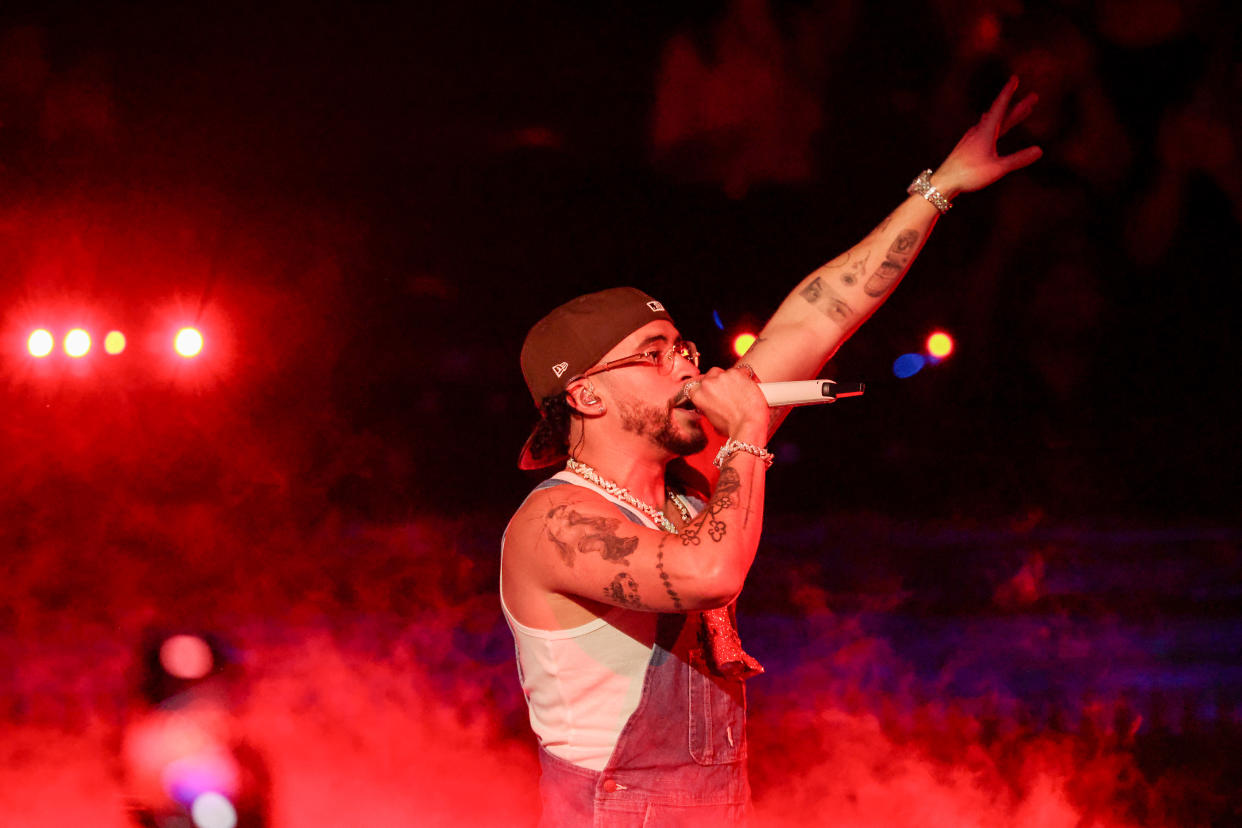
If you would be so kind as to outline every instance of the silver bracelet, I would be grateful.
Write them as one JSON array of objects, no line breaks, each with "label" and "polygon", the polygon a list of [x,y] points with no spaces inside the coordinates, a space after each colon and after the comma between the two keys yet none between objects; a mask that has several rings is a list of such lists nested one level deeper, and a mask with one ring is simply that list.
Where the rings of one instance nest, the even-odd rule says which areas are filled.
[{"label": "silver bracelet", "polygon": [[942,214],[946,214],[953,205],[937,188],[930,183],[930,178],[933,173],[932,169],[926,169],[917,176],[907,189],[908,193],[922,196],[935,207]]},{"label": "silver bracelet", "polygon": [[722,468],[724,463],[736,452],[741,451],[754,455],[765,463],[765,468],[770,468],[775,459],[775,455],[765,449],[765,448],[730,438],[721,448],[712,463],[718,468]]}]

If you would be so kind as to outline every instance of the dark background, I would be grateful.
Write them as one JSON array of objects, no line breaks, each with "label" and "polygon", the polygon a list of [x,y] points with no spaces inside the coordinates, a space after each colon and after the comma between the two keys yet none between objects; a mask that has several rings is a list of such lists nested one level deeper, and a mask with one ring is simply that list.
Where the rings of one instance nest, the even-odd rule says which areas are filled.
[{"label": "dark background", "polygon": [[[944,2],[897,8],[858,3],[619,5],[462,3],[424,9],[293,4],[270,8],[107,6],[93,10],[6,12],[0,161],[9,221],[3,290],[10,317],[70,288],[81,305],[139,305],[175,294],[228,320],[238,332],[231,367],[198,403],[209,431],[213,409],[257,408],[282,431],[324,420],[369,444],[371,457],[353,454],[339,441],[321,446],[313,469],[333,504],[386,520],[423,508],[509,506],[527,485],[510,462],[533,418],[515,361],[525,329],[551,306],[582,291],[628,282],[659,295],[714,362],[725,361],[730,335],[761,323],[802,275],[855,242],[899,202],[910,177],[940,160],[1013,70],[1043,99],[1036,117],[1002,146],[1044,145],[1044,160],[985,192],[961,197],[895,296],[824,373],[869,384],[868,396],[828,410],[797,411],[787,425],[770,505],[777,511],[870,510],[920,515],[1013,513],[1235,517],[1239,399],[1233,381],[1237,340],[1229,294],[1239,250],[1237,11],[1227,5],[1154,3],[997,5]],[[959,349],[946,363],[899,382],[889,366],[939,325],[954,333]],[[5,361],[13,404],[35,392],[20,347],[25,330],[11,324]],[[46,272],[62,240],[77,233],[78,259]],[[177,263],[153,268],[136,248],[161,244]],[[277,308],[248,307],[238,296],[263,287]],[[40,274],[31,246],[49,247]],[[195,242],[177,246],[170,223]]]},{"label": "dark background", "polygon": [[[0,15],[0,401],[0,806],[30,825],[119,824],[116,744],[134,715],[135,647],[152,628],[211,630],[245,654],[238,727],[269,758],[280,824],[337,824],[339,802],[357,808],[350,824],[406,824],[421,817],[490,825],[533,807],[533,747],[495,594],[497,537],[532,482],[514,464],[535,415],[516,358],[525,330],[551,307],[581,292],[630,283],[657,295],[713,364],[725,363],[733,334],[756,329],[802,276],[853,244],[892,210],[917,172],[940,162],[1012,72],[1042,101],[1001,151],[1039,142],[1044,158],[981,193],[961,195],[894,296],[830,363],[823,375],[868,384],[865,397],[792,413],[775,442],[763,548],[739,607],[746,644],[770,669],[754,687],[753,781],[766,824],[924,825],[928,812],[987,825],[1236,825],[1242,630],[1234,287],[1241,237],[1239,8],[1226,2],[738,2],[682,4],[190,5],[6,5]],[[23,348],[30,330],[81,325],[97,340],[88,358],[31,360]],[[939,327],[956,337],[953,356],[901,381],[890,366]],[[193,321],[207,345],[193,362],[170,356],[171,332]],[[103,330],[126,331],[125,354],[100,353]]]}]

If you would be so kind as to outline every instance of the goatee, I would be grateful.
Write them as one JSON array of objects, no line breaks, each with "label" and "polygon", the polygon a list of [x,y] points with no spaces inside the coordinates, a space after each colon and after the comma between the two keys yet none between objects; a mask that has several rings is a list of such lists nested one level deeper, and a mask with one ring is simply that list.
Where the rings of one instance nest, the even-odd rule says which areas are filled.
[{"label": "goatee", "polygon": [[653,444],[679,456],[691,455],[702,451],[708,444],[707,434],[698,423],[691,424],[683,431],[678,428],[674,420],[674,408],[670,405],[664,408],[637,404],[621,405],[622,425],[625,429],[641,436],[646,436]]}]

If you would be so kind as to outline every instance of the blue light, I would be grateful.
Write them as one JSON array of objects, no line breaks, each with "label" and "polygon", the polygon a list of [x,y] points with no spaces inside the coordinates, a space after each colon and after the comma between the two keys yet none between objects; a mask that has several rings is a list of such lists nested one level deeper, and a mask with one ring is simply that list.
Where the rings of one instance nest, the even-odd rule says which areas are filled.
[{"label": "blue light", "polygon": [[717,328],[722,331],[724,330],[724,324],[717,310],[713,310],[712,315],[713,321]]},{"label": "blue light", "polygon": [[892,369],[895,376],[902,379],[910,377],[917,373],[924,367],[925,361],[924,357],[919,354],[911,353],[906,353],[897,358],[894,362]]}]

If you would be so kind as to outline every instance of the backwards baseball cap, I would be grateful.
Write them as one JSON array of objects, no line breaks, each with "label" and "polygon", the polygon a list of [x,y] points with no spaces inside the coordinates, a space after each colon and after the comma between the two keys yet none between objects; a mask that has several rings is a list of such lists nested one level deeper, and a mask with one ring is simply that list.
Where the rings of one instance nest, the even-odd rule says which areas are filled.
[{"label": "backwards baseball cap", "polygon": [[[654,320],[673,320],[662,304],[644,292],[632,287],[619,287],[580,296],[556,308],[536,323],[528,332],[521,351],[521,367],[528,388],[537,408],[548,397],[564,392],[569,381],[590,369],[611,349],[636,330]],[[522,469],[538,469],[559,462],[564,456],[554,453],[535,456],[531,450],[532,440],[528,438],[518,462]]]}]

